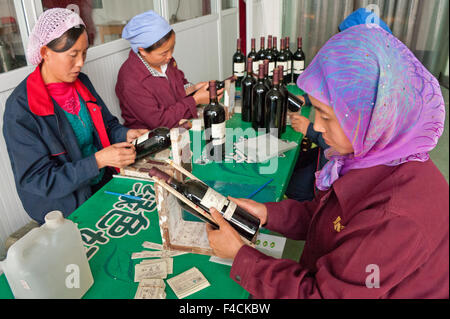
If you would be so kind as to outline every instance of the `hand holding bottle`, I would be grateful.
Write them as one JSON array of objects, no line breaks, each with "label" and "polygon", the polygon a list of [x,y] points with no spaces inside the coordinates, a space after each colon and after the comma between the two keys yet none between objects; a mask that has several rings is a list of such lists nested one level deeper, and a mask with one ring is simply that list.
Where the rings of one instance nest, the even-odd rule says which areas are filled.
[{"label": "hand holding bottle", "polygon": [[296,131],[301,133],[305,136],[307,133],[308,127],[310,123],[310,120],[307,118],[301,115],[294,113],[290,115],[290,116],[292,128]]},{"label": "hand holding bottle", "polygon": [[[207,82],[203,82],[201,83],[206,83],[205,86],[201,87],[193,96],[195,100],[197,105],[202,104],[207,104],[210,102],[209,87],[209,83]],[[222,89],[217,91],[217,96],[219,101],[223,98],[224,89]]]},{"label": "hand holding bottle", "polygon": [[129,129],[126,135],[127,142],[130,143],[141,136],[149,131],[148,129]]},{"label": "hand holding bottle", "polygon": [[244,243],[237,231],[229,224],[215,208],[211,208],[210,213],[216,223],[220,228],[216,230],[209,224],[207,224],[206,227],[208,238],[210,246],[213,250],[215,255],[221,258],[229,259],[233,259],[244,244]]},{"label": "hand holding bottle", "polygon": [[208,83],[206,83],[200,88],[199,88],[193,96],[194,99],[197,105],[206,104],[210,103],[209,102],[209,94],[208,87],[209,87]]},{"label": "hand holding bottle", "polygon": [[243,199],[245,198],[238,199],[228,196],[228,199],[232,201],[252,215],[259,218],[260,220],[260,226],[264,226],[267,222],[267,209],[265,205],[261,203],[259,203],[250,199]]},{"label": "hand holding bottle", "polygon": [[122,143],[114,144],[99,151],[95,153],[95,157],[97,162],[98,168],[101,169],[107,166],[119,168],[123,168],[134,163],[135,162],[136,154],[135,147],[131,144],[127,142]]}]

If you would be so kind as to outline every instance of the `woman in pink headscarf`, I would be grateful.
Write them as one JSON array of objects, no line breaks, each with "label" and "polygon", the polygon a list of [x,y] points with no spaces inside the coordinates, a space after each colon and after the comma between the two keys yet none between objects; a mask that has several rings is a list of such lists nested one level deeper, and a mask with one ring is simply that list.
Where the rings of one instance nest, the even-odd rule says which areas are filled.
[{"label": "woman in pink headscarf", "polygon": [[234,258],[230,277],[257,298],[449,298],[449,186],[427,153],[434,148],[443,131],[445,115],[444,103],[438,82],[413,55],[408,48],[392,35],[376,25],[359,25],[348,29],[329,40],[296,83],[308,94],[316,111],[314,129],[319,132],[330,147],[325,153],[329,161],[317,175],[316,185],[321,191],[313,201],[300,203],[292,200],[262,204],[242,199],[234,201],[240,206],[259,217],[263,226],[292,239],[306,241],[300,262],[269,257],[244,243],[233,229],[216,210],[212,209],[212,215],[220,226],[219,230],[208,229],[209,243],[219,257]]},{"label": "woman in pink headscarf", "polygon": [[68,216],[111,178],[115,168],[122,168],[134,162],[136,154],[134,148],[129,142],[146,132],[146,130],[130,130],[122,126],[115,117],[111,114],[86,75],[80,72],[85,62],[88,45],[88,37],[84,23],[77,14],[67,9],[58,8],[45,11],[39,18],[30,36],[27,53],[28,60],[37,67],[12,93],[6,102],[3,131],[19,196],[27,213],[38,222],[43,223],[45,214],[58,209]]}]

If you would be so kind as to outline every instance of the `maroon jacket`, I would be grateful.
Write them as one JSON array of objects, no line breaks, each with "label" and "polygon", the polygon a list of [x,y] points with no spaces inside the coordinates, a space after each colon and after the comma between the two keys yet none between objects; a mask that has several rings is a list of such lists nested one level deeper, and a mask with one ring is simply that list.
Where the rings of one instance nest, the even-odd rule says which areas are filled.
[{"label": "maroon jacket", "polygon": [[171,60],[166,71],[167,78],[153,76],[144,64],[135,53],[131,50],[128,58],[121,67],[118,76],[116,87],[116,94],[119,100],[123,118],[125,121],[124,126],[135,129],[140,128],[153,129],[159,127],[165,127],[172,128],[176,126],[181,119],[197,118],[197,110],[194,98],[186,96],[184,85],[188,83],[184,76],[184,73],[176,67],[176,63],[174,59]]},{"label": "maroon jacket", "polygon": [[[381,166],[351,171],[336,181],[330,190],[323,192],[312,202],[298,202],[291,200],[267,204],[268,212],[267,228],[292,239],[306,241],[300,262],[269,257],[248,246],[241,248],[235,258],[230,273],[231,278],[257,298],[436,298],[449,298],[449,185],[430,159],[426,162],[409,162],[395,167]],[[377,273],[379,280],[379,288],[373,287]]]}]

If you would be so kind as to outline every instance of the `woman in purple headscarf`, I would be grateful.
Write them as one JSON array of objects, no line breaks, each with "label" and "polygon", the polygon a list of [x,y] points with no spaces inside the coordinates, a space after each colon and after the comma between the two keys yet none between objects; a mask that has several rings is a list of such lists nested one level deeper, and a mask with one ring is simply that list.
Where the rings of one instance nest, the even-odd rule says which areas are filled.
[{"label": "woman in purple headscarf", "polygon": [[230,277],[257,298],[449,298],[449,186],[429,157],[428,152],[434,148],[443,131],[445,115],[444,103],[438,82],[400,41],[377,25],[358,25],[350,28],[334,36],[321,50],[296,83],[309,95],[316,110],[314,129],[321,132],[330,149],[325,152],[329,161],[317,175],[316,185],[321,191],[313,201],[301,203],[292,200],[262,204],[240,198],[236,203],[259,217],[263,226],[292,239],[306,241],[300,262],[272,258],[243,243],[226,221],[212,208],[212,214],[220,226],[219,230],[207,230],[211,246],[220,257],[234,258]]}]

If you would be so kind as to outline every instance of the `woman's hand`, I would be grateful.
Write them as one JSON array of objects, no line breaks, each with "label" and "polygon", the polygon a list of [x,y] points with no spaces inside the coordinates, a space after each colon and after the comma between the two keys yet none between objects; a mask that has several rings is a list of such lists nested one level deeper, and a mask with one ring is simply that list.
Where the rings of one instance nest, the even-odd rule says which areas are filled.
[{"label": "woman's hand", "polygon": [[249,199],[239,199],[233,198],[229,196],[228,199],[232,201],[245,210],[256,217],[260,218],[260,226],[266,225],[267,221],[267,209],[265,205]]},{"label": "woman's hand", "polygon": [[310,124],[310,120],[305,117],[296,113],[292,113],[294,114],[290,114],[292,128],[296,131],[301,133],[305,136],[306,136],[309,124]]},{"label": "woman's hand", "polygon": [[205,81],[201,82],[200,82],[196,84],[193,86],[194,90],[197,90],[209,84],[209,82]]},{"label": "woman's hand", "polygon": [[193,97],[197,105],[206,104],[208,104],[210,100],[209,93],[208,89],[209,85],[207,82],[201,82],[205,84],[199,88],[197,92],[193,95]]},{"label": "woman's hand", "polygon": [[127,142],[130,143],[137,138],[148,132],[150,130],[144,129],[129,129],[126,135]]},{"label": "woman's hand", "polygon": [[244,243],[237,231],[229,224],[215,208],[211,208],[210,212],[214,220],[220,228],[216,230],[209,224],[206,225],[207,234],[210,246],[213,250],[215,255],[221,258],[229,259],[233,259],[244,244]]},{"label": "woman's hand", "polygon": [[119,168],[123,168],[128,166],[134,163],[136,156],[135,147],[131,144],[127,142],[122,143],[114,144],[99,151],[95,153],[95,157],[97,162],[98,168],[101,169],[107,166]]}]

